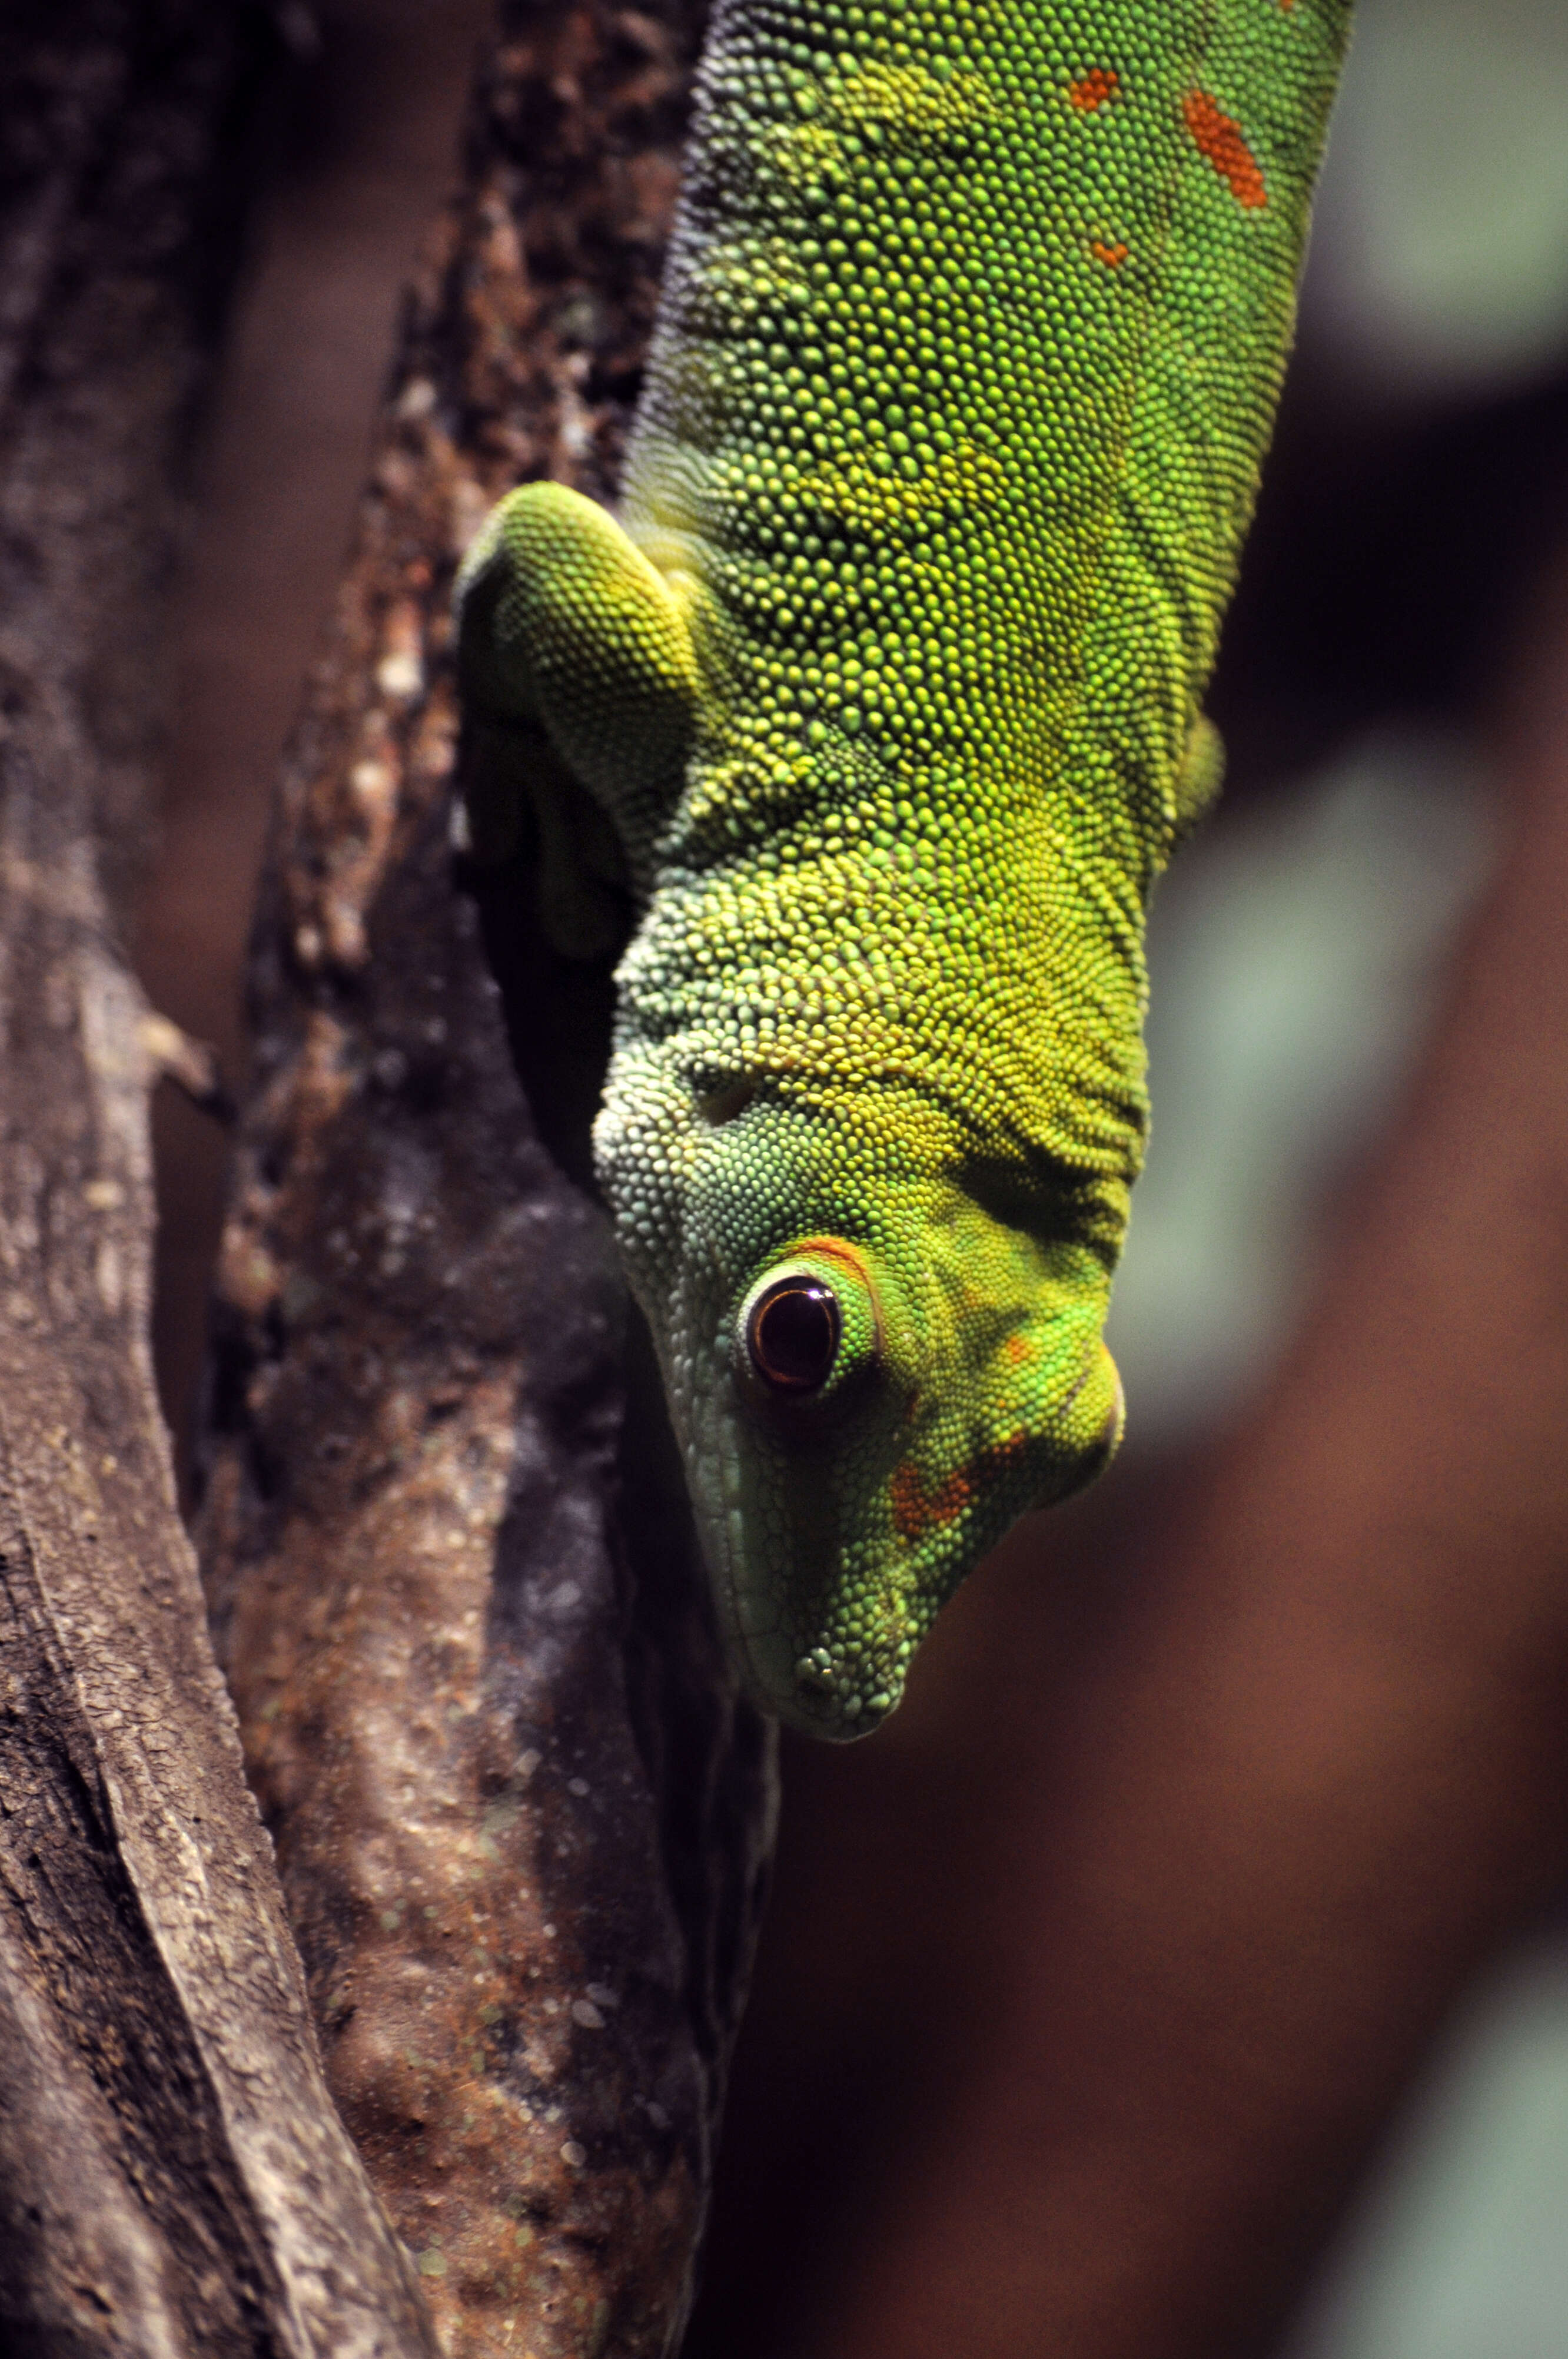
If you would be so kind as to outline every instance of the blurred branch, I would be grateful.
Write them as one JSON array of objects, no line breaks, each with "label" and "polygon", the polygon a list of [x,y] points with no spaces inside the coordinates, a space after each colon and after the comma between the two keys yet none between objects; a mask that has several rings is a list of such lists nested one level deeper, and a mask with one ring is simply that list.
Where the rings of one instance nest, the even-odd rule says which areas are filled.
[{"label": "blurred branch", "polygon": [[207,1637],[194,1562],[178,1516],[146,1344],[152,1201],[146,1114],[158,1030],[114,947],[104,891],[140,829],[159,709],[157,631],[178,527],[184,468],[239,222],[232,145],[261,62],[260,16],[243,6],[57,2],[11,10],[0,80],[5,205],[0,216],[0,2342],[38,2354],[414,2354],[433,2349],[415,2285],[328,2099],[281,1899]]},{"label": "blurred branch", "polygon": [[1507,858],[1451,984],[1445,1013],[1392,1146],[1345,1215],[1327,1288],[1292,1360],[1188,1518],[1115,1616],[1032,1805],[1032,1849],[1017,1860],[1016,1974],[997,1995],[980,2071],[886,2197],[880,2244],[844,2314],[814,2351],[1009,2359],[1044,2349],[1076,2359],[1229,2359],[1265,2349],[1400,2094],[1475,1968],[1551,1897],[1568,1868],[1568,598],[1557,598],[1504,737],[1513,818]]},{"label": "blurred branch", "polygon": [[142,1019],[141,1038],[154,1074],[176,1083],[196,1108],[223,1124],[232,1123],[237,1117],[237,1109],[221,1078],[216,1053],[209,1044],[191,1038],[166,1016],[150,1011]]},{"label": "blurred branch", "polygon": [[272,1830],[339,2103],[418,2267],[449,2352],[644,2354],[672,2349],[686,2314],[729,2055],[745,1986],[773,1821],[772,1734],[740,1700],[712,1629],[680,1476],[642,1332],[632,1323],[601,1215],[577,1185],[609,1041],[611,961],[582,967],[552,954],[533,923],[537,880],[527,861],[484,885],[454,859],[451,805],[456,741],[447,607],[455,560],[489,503],[520,475],[543,473],[610,495],[655,299],[701,11],[675,0],[638,9],[512,0],[474,104],[464,180],[409,310],[338,617],[288,763],[253,969],[261,1083],[244,1121],[222,1266],[220,1343],[209,1433],[202,1551],[252,1776]]}]

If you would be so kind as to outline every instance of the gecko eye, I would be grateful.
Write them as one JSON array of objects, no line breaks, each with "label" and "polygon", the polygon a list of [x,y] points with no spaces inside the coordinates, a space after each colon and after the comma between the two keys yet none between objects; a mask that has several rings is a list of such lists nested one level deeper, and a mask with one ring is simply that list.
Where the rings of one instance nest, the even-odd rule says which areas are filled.
[{"label": "gecko eye", "polygon": [[841,1336],[841,1314],[834,1292],[823,1282],[805,1272],[782,1277],[759,1295],[746,1321],[745,1344],[754,1371],[769,1386],[778,1392],[798,1394],[819,1389],[832,1372]]}]

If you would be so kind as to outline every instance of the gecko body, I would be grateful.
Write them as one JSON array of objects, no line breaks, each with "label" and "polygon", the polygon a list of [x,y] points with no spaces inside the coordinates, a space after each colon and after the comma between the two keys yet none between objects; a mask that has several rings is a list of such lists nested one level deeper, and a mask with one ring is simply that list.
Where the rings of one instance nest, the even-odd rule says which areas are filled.
[{"label": "gecko body", "polygon": [[912,0],[882,10],[821,0],[719,0],[700,76],[677,223],[617,519],[557,484],[528,484],[495,510],[463,569],[462,681],[488,747],[469,790],[478,848],[504,851],[527,798],[556,848],[557,925],[592,933],[593,875],[620,865],[641,915],[618,975],[618,1023],[594,1153],[627,1272],[652,1326],[722,1621],[752,1692],[782,1717],[827,1737],[864,1734],[897,1701],[912,1651],[960,1578],[1025,1508],[1066,1495],[1107,1462],[1121,1430],[1121,1391],[1100,1334],[1145,1136],[1143,919],[1152,882],[1217,777],[1217,745],[1199,710],[1280,388],[1314,172],[1346,29],[1347,0]]}]

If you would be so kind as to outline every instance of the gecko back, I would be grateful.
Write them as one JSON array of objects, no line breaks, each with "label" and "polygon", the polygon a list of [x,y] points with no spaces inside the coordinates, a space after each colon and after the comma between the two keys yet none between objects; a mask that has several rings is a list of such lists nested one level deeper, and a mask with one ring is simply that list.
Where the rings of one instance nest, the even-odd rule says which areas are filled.
[{"label": "gecko back", "polygon": [[502,506],[465,571],[464,661],[471,698],[511,719],[618,829],[643,917],[619,975],[619,1021],[595,1151],[630,1277],[653,1326],[724,1624],[759,1700],[823,1735],[860,1734],[897,1701],[911,1652],[961,1576],[1025,1507],[1065,1495],[1105,1464],[1120,1432],[1120,1391],[1100,1334],[1144,1139],[1142,923],[1150,885],[1218,772],[1200,704],[1278,397],[1317,158],[1346,26],[1347,0],[843,5],[826,0],[719,0],[703,67],[676,230],[617,526],[558,486],[530,486]]}]

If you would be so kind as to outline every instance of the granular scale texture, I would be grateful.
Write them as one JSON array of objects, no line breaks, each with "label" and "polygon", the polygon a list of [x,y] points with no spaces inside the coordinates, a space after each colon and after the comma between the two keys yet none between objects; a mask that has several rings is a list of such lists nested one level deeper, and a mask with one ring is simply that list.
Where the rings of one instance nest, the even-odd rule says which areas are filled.
[{"label": "granular scale texture", "polygon": [[[629,1274],[654,1327],[725,1624],[762,1701],[821,1734],[862,1734],[895,1702],[912,1650],[960,1577],[1022,1510],[1076,1488],[1115,1448],[1122,1408],[1100,1332],[1144,1140],[1142,927],[1151,883],[1218,777],[1217,746],[1199,711],[1280,386],[1317,159],[1346,26],[1347,0],[861,5],[720,0],[702,73],[679,218],[622,501],[622,531],[557,486],[531,486],[498,511],[466,570],[464,653],[470,694],[498,732],[475,818],[503,829],[508,797],[591,798],[615,820],[643,917],[621,970],[618,1031],[596,1151]],[[785,1278],[832,1298],[834,1346],[815,1386],[776,1383],[757,1346],[762,1298]]]}]

